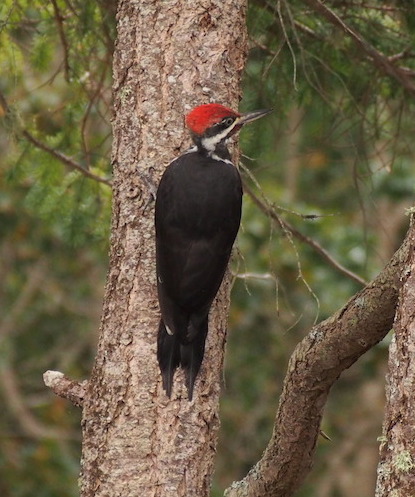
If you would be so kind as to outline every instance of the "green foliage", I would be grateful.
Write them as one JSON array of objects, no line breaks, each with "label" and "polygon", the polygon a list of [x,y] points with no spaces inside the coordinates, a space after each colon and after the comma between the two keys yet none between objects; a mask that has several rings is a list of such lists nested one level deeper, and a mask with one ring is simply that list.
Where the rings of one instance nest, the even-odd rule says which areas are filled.
[{"label": "green foliage", "polygon": [[[6,1],[2,8],[5,20],[1,35],[5,50],[0,60],[1,71],[10,75],[2,84],[1,89],[9,106],[10,162],[3,165],[8,178],[17,180],[27,188],[26,205],[55,226],[59,236],[69,243],[81,244],[108,237],[109,200],[108,187],[97,184],[79,173],[69,171],[52,152],[56,150],[74,160],[80,166],[104,178],[110,175],[108,154],[110,130],[109,119],[110,72],[108,62],[110,62],[114,24],[101,3],[79,2],[33,3]],[[24,129],[46,147],[29,146],[26,138],[21,136]],[[98,221],[95,230],[90,220]]]},{"label": "green foliage", "polygon": [[0,420],[0,494],[10,496],[72,497],[78,495],[77,482],[80,454],[80,412],[45,390],[41,375],[48,369],[58,369],[81,379],[88,376],[93,357],[107,262],[111,191],[109,186],[89,178],[64,164],[58,154],[64,155],[96,176],[107,178],[111,173],[109,166],[110,134],[110,66],[115,21],[111,9],[101,2],[62,1],[50,2],[5,0],[0,7],[0,117],[4,132],[0,136],[3,153],[0,162],[0,242],[2,285],[0,292],[1,309],[5,310],[0,321],[0,397],[4,407]]},{"label": "green foliage", "polygon": [[[99,178],[109,178],[111,57],[114,43],[116,2],[2,0],[0,7],[0,116],[4,131],[0,136],[3,153],[0,162],[0,268],[2,276],[1,307],[8,310],[0,322],[0,394],[4,407],[0,420],[0,494],[11,496],[77,496],[76,479],[79,468],[79,412],[45,391],[40,377],[46,369],[58,369],[80,378],[88,376],[94,352],[107,260],[111,188],[66,165],[56,151]],[[325,249],[338,262],[367,281],[377,273],[401,241],[408,221],[403,212],[413,203],[414,181],[413,98],[345,33],[299,1],[251,1],[247,18],[251,45],[244,81],[243,111],[273,106],[274,113],[241,132],[245,181],[260,199],[268,202],[278,216]],[[214,496],[233,480],[241,477],[260,456],[269,437],[289,355],[313,323],[329,316],[361,287],[331,265],[318,251],[291,235],[267,215],[245,193],[243,223],[232,268],[235,275],[226,366],[226,386],[222,404],[222,428]],[[358,434],[353,453],[372,447],[380,425],[381,400],[373,397],[384,375],[386,344],[382,344],[359,361],[333,390],[322,426],[336,441],[319,441],[319,464],[300,495],[314,496],[331,484],[331,495],[350,495],[339,479],[328,483],[327,475],[345,473],[354,462],[346,447],[355,434],[349,432],[350,419]],[[361,3],[343,1],[324,3],[391,63],[415,71],[414,41],[415,7],[407,1]],[[24,410],[41,428],[62,430],[66,436],[36,432],[15,407],[22,398]],[[333,450],[346,453],[339,467],[333,467]],[[367,432],[359,430],[368,418],[375,420]]]}]

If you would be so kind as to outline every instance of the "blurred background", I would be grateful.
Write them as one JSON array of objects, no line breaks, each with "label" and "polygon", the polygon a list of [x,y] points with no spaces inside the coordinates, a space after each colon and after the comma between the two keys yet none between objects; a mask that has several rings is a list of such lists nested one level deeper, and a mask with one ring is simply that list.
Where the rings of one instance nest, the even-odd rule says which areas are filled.
[{"label": "blurred background", "polygon": [[[248,8],[249,52],[241,111],[273,106],[274,113],[243,131],[240,140],[242,152],[241,167],[246,185],[243,220],[232,265],[234,279],[221,413],[221,429],[214,489],[216,497],[235,479],[242,478],[261,455],[270,436],[287,363],[294,348],[313,324],[328,317],[381,270],[402,240],[408,225],[406,210],[413,204],[415,142],[414,95],[373,60],[336,26],[303,1],[252,0]],[[76,497],[80,452],[80,411],[45,388],[41,376],[46,369],[57,369],[74,378],[87,379],[93,362],[107,267],[111,192],[106,180],[110,178],[111,124],[111,60],[115,36],[115,2],[71,0],[3,0],[0,9],[0,396],[0,494],[5,497]],[[331,392],[321,427],[332,441],[320,437],[314,468],[298,497],[364,497],[373,495],[383,405],[389,336],[343,375]],[[405,0],[367,2],[332,0],[329,7],[391,65],[401,66],[409,79],[415,72],[415,6]],[[78,169],[88,170],[89,178]]]}]

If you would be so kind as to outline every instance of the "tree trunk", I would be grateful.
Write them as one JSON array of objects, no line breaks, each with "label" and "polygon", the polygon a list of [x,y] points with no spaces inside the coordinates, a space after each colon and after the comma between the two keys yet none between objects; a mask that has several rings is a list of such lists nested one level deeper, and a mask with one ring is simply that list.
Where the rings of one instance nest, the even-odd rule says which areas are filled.
[{"label": "tree trunk", "polygon": [[194,401],[188,402],[182,371],[176,373],[172,400],[168,399],[162,389],[156,355],[156,341],[159,313],[156,291],[154,245],[154,205],[150,185],[157,183],[164,169],[171,160],[191,144],[183,125],[183,115],[195,105],[213,101],[237,107],[246,49],[245,0],[207,0],[202,3],[185,0],[146,0],[139,2],[121,0],[118,10],[118,36],[114,56],[114,74],[113,211],[110,262],[97,356],[83,402],[83,441],[81,491],[82,497],[119,496],[127,497],[166,496],[207,496],[210,488],[219,421],[218,406],[229,297],[229,280],[224,282],[212,312],[205,357],[196,385]]},{"label": "tree trunk", "polygon": [[381,441],[376,497],[407,497],[415,495],[415,452],[414,448],[415,434],[415,394],[414,390],[415,380],[415,222],[411,224],[411,245],[405,270],[403,274],[403,286],[400,291],[400,298],[394,326],[395,334],[390,347],[386,410]]},{"label": "tree trunk", "polygon": [[[81,497],[193,497],[205,497],[209,494],[219,423],[218,408],[230,282],[226,278],[212,309],[205,358],[196,384],[194,401],[188,402],[182,371],[176,373],[172,399],[168,399],[163,391],[156,356],[156,341],[159,313],[156,293],[154,239],[154,188],[167,164],[191,143],[183,128],[183,115],[196,104],[214,101],[236,107],[240,91],[240,77],[244,66],[246,49],[245,0],[207,0],[202,3],[183,0],[144,0],[140,2],[121,0],[118,11],[118,37],[114,57],[114,77],[113,210],[110,263],[96,360],[89,382],[72,382],[56,371],[45,373],[45,381],[55,391],[83,407],[83,443],[81,481]],[[414,338],[414,305],[415,237],[412,231],[383,271],[333,316],[315,326],[297,347],[290,361],[271,440],[261,459],[242,480],[231,485],[224,493],[229,497],[291,497],[301,484],[311,467],[324,407],[330,389],[342,372],[385,336],[392,325],[400,286],[405,282],[397,324],[396,346],[392,350],[388,412],[379,474],[378,497],[414,495],[414,456],[407,444],[414,439],[414,424],[411,415],[415,406],[412,388],[415,366],[411,355]],[[304,0],[334,22],[339,23],[320,1]],[[288,234],[287,223],[278,225]],[[409,253],[412,266],[405,266]]]}]

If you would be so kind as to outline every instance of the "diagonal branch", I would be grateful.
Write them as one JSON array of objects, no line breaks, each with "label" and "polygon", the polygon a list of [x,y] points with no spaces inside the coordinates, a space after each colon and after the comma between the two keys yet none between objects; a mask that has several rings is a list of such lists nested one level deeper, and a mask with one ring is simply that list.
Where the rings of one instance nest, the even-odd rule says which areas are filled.
[{"label": "diagonal branch", "polygon": [[[67,166],[80,172],[87,177],[111,187],[112,185],[111,180],[101,177],[92,173],[83,167],[83,166],[61,152],[50,147],[36,138],[26,129],[22,129],[19,133],[23,136],[30,142],[38,148],[46,152]],[[6,114],[11,114],[11,109],[6,99],[0,90],[0,106],[2,106]]]},{"label": "diagonal branch", "polygon": [[332,10],[324,3],[320,0],[304,0],[302,1],[333,25],[340,29],[353,40],[356,45],[361,49],[363,53],[371,59],[380,71],[396,80],[401,86],[413,96],[415,96],[415,83],[411,76],[414,76],[414,73],[406,68],[396,66],[393,62],[393,58],[389,58],[379,51],[372,45],[357,31],[347,24]]},{"label": "diagonal branch", "polygon": [[291,234],[296,238],[312,247],[315,251],[333,267],[338,271],[359,284],[364,285],[367,283],[363,278],[346,268],[332,257],[329,252],[319,245],[316,241],[300,232],[294,227],[279,216],[271,205],[257,196],[248,185],[246,181],[243,181],[244,192],[248,194],[256,205],[266,214],[277,223],[282,230]]},{"label": "diagonal branch", "polygon": [[412,225],[403,244],[377,278],[358,293],[340,310],[331,317],[312,328],[309,334],[299,343],[290,359],[276,418],[273,434],[261,460],[254,466],[243,480],[232,484],[225,492],[225,497],[290,497],[302,483],[311,468],[324,407],[331,388],[342,372],[349,367],[362,355],[382,339],[392,327],[401,279],[411,247],[411,232],[415,227]]},{"label": "diagonal branch", "polygon": [[109,179],[103,178],[92,173],[86,169],[80,164],[75,161],[61,152],[53,149],[33,136],[33,135],[26,130],[23,130],[22,133],[23,136],[39,149],[43,150],[67,166],[73,169],[80,171],[84,175],[89,178],[101,183],[111,186],[111,182]]}]

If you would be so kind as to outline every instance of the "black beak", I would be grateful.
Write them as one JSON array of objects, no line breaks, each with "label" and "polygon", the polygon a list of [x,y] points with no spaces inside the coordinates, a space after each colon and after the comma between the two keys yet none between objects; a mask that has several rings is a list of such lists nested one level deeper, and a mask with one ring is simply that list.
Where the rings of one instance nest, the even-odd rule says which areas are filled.
[{"label": "black beak", "polygon": [[254,121],[269,114],[274,110],[272,109],[263,109],[255,111],[254,111],[242,114],[242,115],[239,119],[238,125],[240,125],[241,126]]}]

